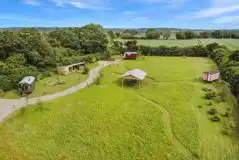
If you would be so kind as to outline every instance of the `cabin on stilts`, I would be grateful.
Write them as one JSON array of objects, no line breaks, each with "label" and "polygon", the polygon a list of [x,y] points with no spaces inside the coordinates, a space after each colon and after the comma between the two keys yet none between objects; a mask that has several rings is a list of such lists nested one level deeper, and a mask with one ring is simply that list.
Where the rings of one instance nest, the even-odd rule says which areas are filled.
[{"label": "cabin on stilts", "polygon": [[126,81],[131,84],[134,84],[138,82],[139,87],[141,86],[141,82],[143,81],[147,74],[147,73],[139,69],[135,69],[130,71],[129,71],[124,74],[122,78],[122,87],[124,87],[124,85],[125,81]]}]

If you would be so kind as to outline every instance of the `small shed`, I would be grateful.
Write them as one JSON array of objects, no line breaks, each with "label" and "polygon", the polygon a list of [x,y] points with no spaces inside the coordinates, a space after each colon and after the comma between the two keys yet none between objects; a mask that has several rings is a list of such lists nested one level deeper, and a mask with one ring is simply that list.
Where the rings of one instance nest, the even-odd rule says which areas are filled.
[{"label": "small shed", "polygon": [[26,76],[28,77],[24,77],[19,83],[18,86],[19,92],[20,94],[27,93],[31,93],[33,90],[35,86],[35,79],[36,81],[35,77],[31,76]]},{"label": "small shed", "polygon": [[218,80],[220,77],[220,72],[218,70],[214,70],[212,71],[204,72],[203,76],[203,80],[208,82],[212,82]]},{"label": "small shed", "polygon": [[85,62],[79,62],[81,63],[70,64],[72,65],[62,66],[57,68],[57,73],[61,75],[66,75],[73,71],[78,70],[80,70],[81,66],[85,66]]},{"label": "small shed", "polygon": [[129,71],[124,74],[122,80],[122,87],[124,86],[124,82],[125,80],[129,80],[138,81],[139,83],[139,88],[142,80],[143,81],[147,74],[147,73],[142,70],[138,69],[134,69],[134,70]]},{"label": "small shed", "polygon": [[136,59],[138,55],[138,53],[136,52],[125,52],[124,55],[124,59]]}]

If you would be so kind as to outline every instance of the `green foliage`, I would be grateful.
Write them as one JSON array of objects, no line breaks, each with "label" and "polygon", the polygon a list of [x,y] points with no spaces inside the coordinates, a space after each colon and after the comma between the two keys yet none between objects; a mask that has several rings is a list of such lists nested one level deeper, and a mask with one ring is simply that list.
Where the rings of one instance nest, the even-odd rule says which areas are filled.
[{"label": "green foliage", "polygon": [[146,38],[149,39],[159,39],[160,37],[160,33],[155,29],[148,29],[146,33]]},{"label": "green foliage", "polygon": [[208,100],[210,100],[216,97],[216,93],[211,91],[212,92],[209,92],[205,93],[205,94],[204,98]]},{"label": "green foliage", "polygon": [[162,34],[164,40],[168,40],[170,38],[171,34],[172,34],[170,30],[166,30],[168,31],[163,31]]},{"label": "green foliage", "polygon": [[217,114],[217,110],[215,108],[211,108],[208,110],[208,114],[213,115]]},{"label": "green foliage", "polygon": [[89,70],[89,69],[86,65],[83,69],[82,74],[88,74]]},{"label": "green foliage", "polygon": [[221,120],[221,118],[217,115],[215,115],[209,119],[213,122],[220,122]]}]

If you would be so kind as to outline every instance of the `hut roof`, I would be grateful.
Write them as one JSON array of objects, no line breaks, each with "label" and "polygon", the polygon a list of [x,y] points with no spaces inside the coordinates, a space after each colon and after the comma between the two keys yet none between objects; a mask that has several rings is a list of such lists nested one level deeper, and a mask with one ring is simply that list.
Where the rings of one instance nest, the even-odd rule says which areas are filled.
[{"label": "hut roof", "polygon": [[130,76],[136,77],[137,78],[141,80],[143,80],[147,74],[147,73],[139,69],[136,69],[129,71],[124,74],[123,77]]},{"label": "hut roof", "polygon": [[85,62],[81,62],[79,63],[72,64],[70,65],[57,67],[60,69],[61,68],[69,68],[74,66],[81,65],[85,64]]},{"label": "hut roof", "polygon": [[19,83],[20,84],[24,83],[31,84],[35,81],[35,77],[31,76],[26,76],[28,77],[24,77]]},{"label": "hut roof", "polygon": [[130,55],[133,54],[139,54],[136,52],[125,52],[124,54]]}]

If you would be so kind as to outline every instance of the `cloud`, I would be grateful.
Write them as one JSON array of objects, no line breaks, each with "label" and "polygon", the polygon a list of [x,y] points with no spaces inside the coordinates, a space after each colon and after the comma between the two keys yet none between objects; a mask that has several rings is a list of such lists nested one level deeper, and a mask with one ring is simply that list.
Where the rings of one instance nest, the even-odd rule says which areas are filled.
[{"label": "cloud", "polygon": [[216,8],[225,7],[236,5],[239,5],[239,1],[237,0],[210,0],[210,2],[211,6]]},{"label": "cloud", "polygon": [[62,7],[67,4],[71,5],[77,8],[83,9],[100,10],[113,10],[113,8],[108,5],[105,1],[97,0],[52,0],[56,5]]},{"label": "cloud", "polygon": [[213,22],[216,23],[220,24],[227,23],[234,23],[238,21],[239,21],[239,16],[226,16],[218,18]]},{"label": "cloud", "polygon": [[37,0],[24,0],[24,4],[33,5],[34,6],[38,6],[42,4]]},{"label": "cloud", "polygon": [[186,1],[188,0],[130,0],[133,1],[144,3],[166,3],[171,4],[174,3],[172,4],[177,3],[181,3]]},{"label": "cloud", "polygon": [[123,13],[124,15],[133,16],[137,14],[133,11],[124,11]]},{"label": "cloud", "polygon": [[238,11],[239,11],[239,5],[232,5],[234,6],[229,6],[217,8],[210,8],[204,9],[196,13],[195,18],[205,18],[214,17],[224,14],[233,12]]}]

